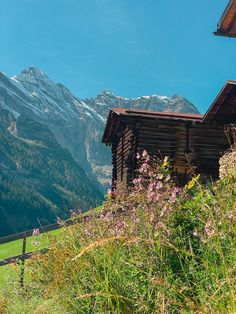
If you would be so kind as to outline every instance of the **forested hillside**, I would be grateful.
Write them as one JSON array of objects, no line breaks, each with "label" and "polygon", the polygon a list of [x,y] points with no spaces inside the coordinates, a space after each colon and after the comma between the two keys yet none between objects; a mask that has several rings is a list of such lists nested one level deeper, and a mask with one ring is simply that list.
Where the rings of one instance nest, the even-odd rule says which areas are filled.
[{"label": "forested hillside", "polygon": [[0,201],[0,236],[32,228],[37,226],[39,221],[43,225],[57,221],[57,217],[64,218],[69,217],[69,210],[73,208],[81,208],[84,210],[102,201],[103,196],[91,183],[86,176],[83,169],[77,164],[71,155],[68,150],[61,148],[51,131],[44,125],[28,118],[21,116],[16,120],[12,114],[6,110],[0,110]]}]

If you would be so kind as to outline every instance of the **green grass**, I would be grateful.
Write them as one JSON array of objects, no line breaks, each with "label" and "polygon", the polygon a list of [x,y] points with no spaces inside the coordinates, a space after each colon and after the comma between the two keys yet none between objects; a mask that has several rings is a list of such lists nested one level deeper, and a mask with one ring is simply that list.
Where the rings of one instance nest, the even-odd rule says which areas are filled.
[{"label": "green grass", "polygon": [[[57,229],[57,230],[50,231],[46,233],[40,234],[39,236],[35,237],[36,236],[27,237],[26,246],[26,252],[29,252],[48,247],[50,243],[50,236],[54,236],[58,237],[61,229]],[[0,260],[3,260],[10,257],[22,254],[23,239],[19,239],[21,240],[17,240],[6,243],[0,245]],[[17,271],[13,270],[13,269],[12,265],[8,265],[4,266],[0,266],[0,289],[4,288],[8,280],[8,279],[12,277],[12,275],[16,276],[15,272]],[[103,206],[99,206],[92,210],[96,213],[97,213],[101,210]],[[83,217],[88,215],[88,212],[84,212],[82,215]],[[39,245],[35,246],[34,241],[38,240],[38,244]],[[19,273],[18,276],[19,278]]]},{"label": "green grass", "polygon": [[[50,237],[53,236],[58,236],[60,232],[60,228],[40,235],[36,237],[32,236],[27,238],[26,247],[26,252],[30,252],[39,249],[47,247],[50,243]],[[0,260],[1,260],[14,256],[22,254],[22,250],[23,240],[21,239],[2,244],[0,246]],[[4,289],[7,283],[8,279],[12,277],[13,276],[19,277],[19,270],[17,275],[17,272],[12,265],[6,265],[0,267],[0,289]],[[37,240],[38,241],[38,245],[36,246],[32,243]]]},{"label": "green grass", "polygon": [[[14,256],[22,254],[23,239],[21,239],[2,244],[0,246],[0,260],[1,260]],[[57,230],[50,231],[46,233],[40,234],[41,235],[36,238],[39,242],[39,246],[40,248],[44,248],[48,246],[50,241],[49,240],[49,236],[55,235],[56,237],[59,233],[61,229],[57,229]],[[26,248],[26,252],[36,251],[35,250],[39,247],[36,247],[33,243],[36,239],[35,235],[30,237],[27,237]],[[94,209],[93,208],[93,212],[98,213],[103,207],[104,206],[99,206]],[[90,213],[86,211],[81,215],[84,217],[86,216]]]},{"label": "green grass", "polygon": [[[149,202],[148,188],[128,195],[119,197],[107,203],[100,219],[95,215],[88,223],[72,225],[61,229],[61,235],[51,242],[50,249],[47,253],[32,260],[27,264],[28,281],[25,286],[24,294],[19,294],[12,280],[0,294],[3,304],[7,301],[7,309],[10,314],[27,313],[121,313],[138,313],[142,314],[169,313],[197,314],[201,313],[218,314],[236,313],[236,250],[235,246],[236,234],[236,179],[229,178],[207,186],[200,186],[195,178],[188,186],[188,190],[181,191],[173,204],[173,193],[176,189],[166,182],[165,176],[162,191],[163,207],[159,198]],[[116,211],[120,212],[126,210],[126,215],[114,215]],[[17,273],[16,284],[20,278]],[[163,208],[168,210],[163,213]]]},{"label": "green grass", "polygon": [[[5,313],[18,314],[38,313],[97,314],[107,313],[122,314],[136,313],[145,314],[163,313],[202,314],[236,314],[236,177],[228,177],[215,183],[202,186],[199,182],[199,177],[193,178],[184,189],[176,188],[169,175],[164,164],[155,164],[149,169],[149,177],[145,175],[135,182],[132,193],[117,195],[115,199],[108,200],[101,215],[93,215],[87,222],[62,228],[60,235],[52,241],[46,254],[35,256],[26,263],[26,277],[24,289],[19,291],[19,270],[0,292],[0,307],[6,309]],[[141,169],[147,169],[147,161],[143,164]]]},{"label": "green grass", "polygon": [[8,265],[0,267],[0,289],[3,289],[7,283],[7,280],[12,273],[13,271],[13,269],[11,265]]},{"label": "green grass", "polygon": [[[0,260],[1,260],[14,256],[22,254],[22,252],[23,240],[21,239],[17,240],[6,243],[0,245]],[[39,247],[41,248],[47,247],[49,244],[49,236],[56,235],[58,235],[61,229],[57,229],[40,235],[37,237],[33,236],[29,237],[27,237],[26,244],[26,252],[30,252],[35,250],[38,248],[33,244],[36,239],[39,243]]]}]

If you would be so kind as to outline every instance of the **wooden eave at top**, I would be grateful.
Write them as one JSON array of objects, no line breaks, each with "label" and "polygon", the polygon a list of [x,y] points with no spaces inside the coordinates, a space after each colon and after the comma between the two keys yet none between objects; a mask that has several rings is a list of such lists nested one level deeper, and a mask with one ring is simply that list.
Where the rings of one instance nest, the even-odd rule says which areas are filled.
[{"label": "wooden eave at top", "polygon": [[233,122],[235,122],[236,118],[236,81],[228,81],[222,89],[205,115],[204,116],[202,120],[202,123],[207,123],[209,124],[214,123],[223,124]]},{"label": "wooden eave at top", "polygon": [[181,122],[195,123],[198,122],[200,123],[203,117],[202,115],[198,114],[189,114],[161,112],[157,112],[141,110],[129,110],[121,108],[114,108],[110,110],[110,112],[107,121],[102,141],[104,143],[107,145],[111,144],[113,140],[116,136],[118,131],[119,131],[119,127],[122,121],[129,120],[129,123],[132,120],[137,122],[138,120],[143,119],[153,120],[160,121],[169,121],[173,123],[175,121],[176,123]]},{"label": "wooden eave at top", "polygon": [[217,31],[213,34],[220,36],[232,37],[236,37],[236,0],[230,0],[219,22],[217,26]]},{"label": "wooden eave at top", "polygon": [[103,136],[102,141],[102,143],[106,143],[104,144],[109,145],[111,144],[111,137],[113,137],[113,134],[116,134],[118,129],[119,129],[120,121],[119,117],[117,116],[113,110],[110,110],[107,120]]}]

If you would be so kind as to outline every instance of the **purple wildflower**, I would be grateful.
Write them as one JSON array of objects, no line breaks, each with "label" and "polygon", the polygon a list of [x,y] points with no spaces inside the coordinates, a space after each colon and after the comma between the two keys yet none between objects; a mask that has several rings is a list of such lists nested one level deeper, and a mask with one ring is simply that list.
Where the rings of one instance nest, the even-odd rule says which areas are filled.
[{"label": "purple wildflower", "polygon": [[124,231],[124,229],[128,226],[125,221],[121,220],[119,220],[116,225],[115,228],[116,234],[117,236],[121,235]]},{"label": "purple wildflower", "polygon": [[139,170],[140,173],[146,173],[149,167],[148,163],[144,162],[141,166]]},{"label": "purple wildflower", "polygon": [[162,182],[160,181],[159,180],[156,184],[156,189],[158,190],[162,188],[163,186]]},{"label": "purple wildflower", "polygon": [[32,235],[35,236],[39,236],[40,235],[40,231],[37,227],[37,229],[33,229],[33,231]]}]

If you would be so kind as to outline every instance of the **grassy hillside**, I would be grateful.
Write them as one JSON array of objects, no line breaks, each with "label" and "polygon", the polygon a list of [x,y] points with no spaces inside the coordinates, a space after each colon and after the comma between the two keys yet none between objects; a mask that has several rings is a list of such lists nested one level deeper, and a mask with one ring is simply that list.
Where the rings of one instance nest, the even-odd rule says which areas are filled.
[{"label": "grassy hillside", "polygon": [[[55,229],[57,230],[50,231],[46,233],[43,233],[36,237],[35,236],[27,237],[26,248],[26,252],[28,252],[35,251],[37,248],[34,243],[37,238],[37,240],[39,244],[39,246],[43,248],[48,247],[50,240],[53,236],[57,236],[61,233],[60,232],[61,229]],[[18,240],[17,240],[2,244],[0,244],[0,260],[1,260],[14,256],[22,254],[22,239]],[[99,213],[103,207],[102,205],[93,209],[93,213],[99,214]],[[90,215],[90,211],[86,211],[79,216],[84,217],[85,217]]]},{"label": "grassy hillside", "polygon": [[[59,236],[60,232],[60,228],[47,233],[41,234],[37,237],[33,236],[27,238],[26,247],[26,252],[31,252],[43,248],[48,247],[50,243],[50,239],[55,236]],[[2,266],[0,268],[0,290],[5,288],[9,280],[15,280],[19,282],[20,274],[20,263],[18,267],[13,264]],[[4,244],[0,244],[0,260],[2,260],[14,256],[22,254],[22,238],[21,240],[17,240],[9,242]]]},{"label": "grassy hillside", "polygon": [[[60,236],[61,228],[56,230],[50,231],[46,233],[43,233],[36,237],[35,236],[27,237],[26,246],[26,252],[36,251],[40,249],[47,248],[50,244],[55,238]],[[0,244],[0,260],[2,260],[14,256],[22,254],[22,250],[23,240],[21,239],[2,244]],[[20,267],[16,268],[14,264],[12,265],[8,265],[0,267],[0,290],[5,288],[7,284],[8,280],[14,278],[14,280],[19,281]],[[99,206],[93,209],[93,213],[98,214],[102,210],[103,206]],[[85,217],[90,215],[90,210],[81,214],[80,216]]]},{"label": "grassy hillside", "polygon": [[[17,240],[2,244],[0,244],[0,260],[1,260],[14,256],[22,254],[22,239],[18,240]],[[40,247],[44,248],[48,246],[50,242],[50,237],[58,235],[60,231],[60,229],[56,229],[58,230],[54,230],[47,233],[42,234],[38,236],[37,235],[37,240],[39,243]],[[35,235],[27,238],[26,245],[26,252],[30,252],[35,250],[36,248],[35,244],[34,243],[36,239]]]},{"label": "grassy hillside", "polygon": [[209,313],[236,313],[236,305],[236,178],[231,177],[203,187],[199,182],[199,178],[195,177],[184,189],[176,188],[168,173],[168,162],[161,163],[151,162],[145,157],[140,168],[139,176],[134,182],[134,188],[126,195],[116,196],[116,199],[109,200],[98,217],[91,215],[86,223],[65,228],[59,238],[51,243],[48,253],[42,256],[38,255],[27,264],[28,280],[22,293],[18,294],[17,285],[9,285],[2,293],[0,301],[8,313]]}]

